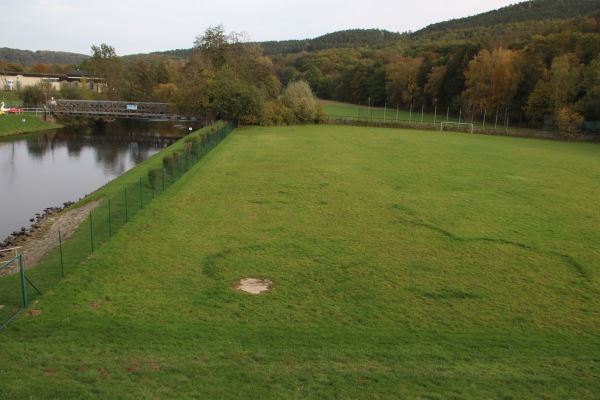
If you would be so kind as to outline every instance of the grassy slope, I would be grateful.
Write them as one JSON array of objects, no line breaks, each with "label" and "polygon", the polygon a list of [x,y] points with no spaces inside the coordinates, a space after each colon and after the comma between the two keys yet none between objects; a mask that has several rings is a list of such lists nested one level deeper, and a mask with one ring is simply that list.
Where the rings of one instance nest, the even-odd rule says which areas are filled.
[{"label": "grassy slope", "polygon": [[[392,123],[396,122],[400,122],[417,124],[421,123],[431,125],[436,122],[435,126],[439,126],[440,121],[446,121],[446,110],[432,108],[422,109],[420,106],[408,111],[396,108],[396,105],[391,105],[387,108],[383,107],[370,107],[366,104],[357,105],[353,104],[326,100],[319,100],[329,118],[344,117],[350,120],[356,119],[363,121],[371,121]],[[448,121],[458,122],[458,117],[452,115],[448,117]],[[481,124],[482,120],[474,122]],[[463,118],[462,122],[468,122]]]},{"label": "grassy slope", "polygon": [[[594,398],[600,390],[598,240],[600,146],[433,132],[309,126],[281,128],[241,128],[222,148],[145,209],[90,259],[33,307],[43,312],[37,317],[20,318],[2,331],[0,397],[17,398],[348,398]],[[256,297],[236,292],[230,287],[236,279],[249,276],[273,279],[276,291]]]},{"label": "grassy slope", "polygon": [[[57,128],[58,126],[45,122],[33,115],[27,114],[22,115],[10,114],[0,115],[0,137],[24,133]],[[22,122],[24,118],[26,122]]]}]

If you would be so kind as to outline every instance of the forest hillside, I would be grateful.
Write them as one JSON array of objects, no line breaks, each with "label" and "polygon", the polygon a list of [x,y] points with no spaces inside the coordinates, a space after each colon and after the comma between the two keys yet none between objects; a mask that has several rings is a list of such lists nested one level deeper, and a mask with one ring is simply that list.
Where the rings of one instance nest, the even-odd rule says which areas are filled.
[{"label": "forest hillside", "polygon": [[[600,117],[600,0],[530,0],[473,16],[437,23],[415,32],[393,32],[377,29],[355,29],[330,33],[313,39],[249,43],[235,40],[235,33],[227,35],[222,25],[207,29],[207,33],[221,35],[221,43],[203,42],[203,35],[197,36],[195,48],[118,57],[122,65],[109,67],[101,63],[113,62],[117,55],[111,47],[106,45],[107,54],[95,52],[92,57],[67,53],[29,52],[0,48],[0,70],[18,70],[48,72],[61,68],[59,64],[71,64],[96,73],[112,85],[111,95],[139,101],[168,101],[192,107],[206,107],[223,100],[216,97],[218,91],[242,90],[231,85],[241,83],[262,94],[265,100],[276,99],[291,82],[305,80],[318,98],[357,104],[365,104],[410,110],[414,107],[432,111],[438,108],[473,119],[501,112],[510,119],[534,128],[556,129],[566,132],[576,131],[586,120],[589,130]],[[261,122],[265,112],[261,105],[247,121]],[[282,119],[270,118],[270,124]],[[230,83],[220,86],[221,79]]]}]

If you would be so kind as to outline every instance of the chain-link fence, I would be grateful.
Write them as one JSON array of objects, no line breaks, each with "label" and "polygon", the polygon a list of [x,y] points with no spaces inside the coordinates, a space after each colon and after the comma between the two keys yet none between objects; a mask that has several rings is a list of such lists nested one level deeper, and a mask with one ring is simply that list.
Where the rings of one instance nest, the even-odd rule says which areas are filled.
[{"label": "chain-link fence", "polygon": [[23,255],[18,253],[18,248],[8,250],[15,251],[15,256],[9,260],[0,264],[0,329],[4,328],[7,324],[19,315],[28,305],[27,286],[26,277],[24,272]]},{"label": "chain-link fence", "polygon": [[473,133],[547,139],[595,142],[600,142],[600,122],[583,122],[575,135],[566,135],[557,131],[555,121],[525,121],[523,113],[512,111],[507,108],[503,109],[487,110],[481,115],[474,117],[473,113],[467,114],[461,109],[452,109],[448,107],[421,106],[417,107],[411,107],[408,111],[395,108],[370,107],[363,105],[355,108],[353,113],[346,109],[326,115],[326,123],[344,125],[430,130],[448,130]]},{"label": "chain-link fence", "polygon": [[[84,204],[79,210],[79,220],[65,224],[55,223],[44,236],[43,243],[37,245],[38,249],[26,248],[23,253],[17,255],[4,266],[0,266],[0,324],[2,328],[20,313],[32,299],[51,289],[68,273],[81,266],[92,253],[109,240],[117,231],[155,198],[167,190],[192,167],[200,161],[234,129],[234,123],[218,123],[191,134],[172,148],[172,152],[150,165],[145,176],[127,185],[110,196],[101,200],[99,204],[87,211]],[[45,252],[44,257],[40,257],[36,252]],[[28,287],[35,290],[26,291]]]}]

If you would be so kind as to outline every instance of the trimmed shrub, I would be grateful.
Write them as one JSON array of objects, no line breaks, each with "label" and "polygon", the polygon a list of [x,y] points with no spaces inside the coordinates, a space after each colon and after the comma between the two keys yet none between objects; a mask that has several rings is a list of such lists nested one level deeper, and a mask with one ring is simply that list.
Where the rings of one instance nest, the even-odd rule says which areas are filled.
[{"label": "trimmed shrub", "polygon": [[164,157],[163,158],[163,166],[167,173],[171,175],[173,174],[174,166],[174,159],[172,155],[168,155]]},{"label": "trimmed shrub", "polygon": [[150,168],[148,171],[148,182],[151,188],[155,191],[156,187],[158,172],[155,168]]},{"label": "trimmed shrub", "polygon": [[197,135],[193,135],[185,139],[184,148],[184,149],[188,155],[195,154],[193,155],[197,154],[198,150],[198,145],[200,141],[200,137]]}]

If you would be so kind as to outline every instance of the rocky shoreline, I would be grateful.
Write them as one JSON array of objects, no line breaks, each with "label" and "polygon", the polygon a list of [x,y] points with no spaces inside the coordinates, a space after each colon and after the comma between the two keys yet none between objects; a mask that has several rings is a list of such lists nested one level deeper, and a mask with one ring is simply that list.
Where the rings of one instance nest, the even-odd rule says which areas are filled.
[{"label": "rocky shoreline", "polygon": [[[65,207],[53,207],[45,209],[44,213],[36,216],[35,222],[30,229],[15,231],[17,235],[9,235],[10,241],[2,242],[4,249],[19,247],[18,252],[24,254],[24,264],[25,269],[33,267],[49,254],[54,249],[58,246],[58,237],[59,231],[63,241],[69,238],[77,229],[84,219],[85,220],[93,209],[103,201],[103,197],[85,204],[80,207],[67,210],[65,209],[74,204],[70,202],[65,203]],[[13,273],[17,271],[17,266],[12,266],[0,270],[0,276]],[[6,261],[14,257],[13,252],[0,252],[0,264],[2,261],[2,257]]]},{"label": "rocky shoreline", "polygon": [[[46,221],[51,217],[61,213],[75,202],[65,202],[62,207],[49,207],[44,209],[42,213],[36,213],[34,218],[32,218],[28,221],[32,222],[30,228],[22,227],[17,231],[13,231],[11,235],[7,236],[0,244],[0,250],[4,250],[18,246],[24,242],[29,238],[33,237],[43,226]],[[3,253],[0,251],[0,259],[3,258]]]}]

